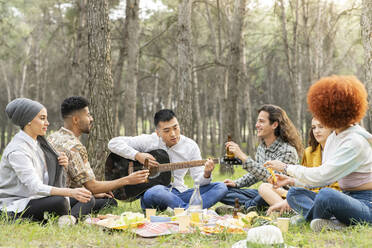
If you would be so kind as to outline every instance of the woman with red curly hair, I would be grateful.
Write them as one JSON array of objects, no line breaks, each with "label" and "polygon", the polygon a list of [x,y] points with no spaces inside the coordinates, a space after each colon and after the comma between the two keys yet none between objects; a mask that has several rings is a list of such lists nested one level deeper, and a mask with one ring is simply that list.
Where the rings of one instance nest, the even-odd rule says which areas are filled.
[{"label": "woman with red curly hair", "polygon": [[[334,130],[327,139],[323,153],[322,166],[309,168],[298,165],[288,165],[278,161],[269,161],[264,165],[280,172],[284,172],[292,177],[277,174],[278,180],[274,187],[289,185],[297,186],[290,189],[287,196],[287,200],[291,208],[304,216],[306,220],[311,221],[310,227],[315,231],[319,231],[323,229],[340,229],[348,225],[359,223],[372,223],[372,135],[357,124],[364,116],[368,107],[367,93],[363,84],[356,78],[352,76],[333,76],[322,78],[310,87],[307,98],[309,108],[313,115],[317,119],[325,126]],[[318,194],[304,188],[308,187],[313,188],[327,185],[337,181],[343,192],[328,188],[321,189]]]}]

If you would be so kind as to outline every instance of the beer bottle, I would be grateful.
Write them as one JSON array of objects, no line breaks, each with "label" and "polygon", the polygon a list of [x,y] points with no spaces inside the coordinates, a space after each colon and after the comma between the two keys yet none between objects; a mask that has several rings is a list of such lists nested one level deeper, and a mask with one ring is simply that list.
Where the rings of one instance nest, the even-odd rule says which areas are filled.
[{"label": "beer bottle", "polygon": [[233,212],[233,218],[237,218],[236,219],[238,218],[238,214],[237,214],[239,211],[240,207],[239,203],[239,199],[237,198],[235,198],[235,202]]},{"label": "beer bottle", "polygon": [[[228,146],[226,149],[226,157],[230,159],[232,159],[236,156],[233,155],[235,154],[230,151],[229,150]],[[231,136],[232,135],[228,135],[228,142],[232,141]]]}]

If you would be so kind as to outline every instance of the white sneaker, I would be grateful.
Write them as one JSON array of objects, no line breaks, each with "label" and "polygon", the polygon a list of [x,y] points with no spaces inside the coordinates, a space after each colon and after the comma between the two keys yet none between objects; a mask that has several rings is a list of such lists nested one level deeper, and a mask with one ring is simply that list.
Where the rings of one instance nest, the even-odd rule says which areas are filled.
[{"label": "white sneaker", "polygon": [[346,225],[342,223],[335,219],[336,220],[324,219],[313,219],[310,224],[310,228],[314,231],[316,232],[320,232],[322,229],[327,230],[340,230],[346,227]]},{"label": "white sneaker", "polygon": [[58,222],[58,226],[61,227],[70,226],[76,224],[77,221],[75,217],[70,215],[63,215],[59,217]]}]

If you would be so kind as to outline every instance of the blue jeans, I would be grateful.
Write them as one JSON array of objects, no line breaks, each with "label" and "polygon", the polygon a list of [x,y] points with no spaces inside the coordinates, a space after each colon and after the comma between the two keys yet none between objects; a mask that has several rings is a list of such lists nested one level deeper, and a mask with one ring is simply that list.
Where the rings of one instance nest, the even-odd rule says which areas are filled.
[{"label": "blue jeans", "polygon": [[255,207],[261,208],[269,205],[264,201],[264,200],[259,194],[257,189],[243,189],[231,187],[228,187],[228,191],[227,193],[220,201],[225,204],[229,205],[234,206],[235,200],[236,197],[237,199],[238,197],[240,206],[244,206],[246,209],[252,206],[257,206]]},{"label": "blue jeans", "polygon": [[309,221],[316,218],[327,219],[334,217],[341,222],[347,225],[363,222],[366,222],[372,224],[372,190],[340,192],[330,188],[324,188],[320,190],[318,194],[303,188],[291,187],[287,195],[287,200],[291,208],[300,213]]},{"label": "blue jeans", "polygon": [[[170,186],[156,185],[146,191],[141,199],[141,205],[142,209],[151,208],[156,208],[162,211],[169,207],[173,209],[178,207],[188,209],[189,201],[195,189],[189,189],[184,192],[180,192],[176,189]],[[206,185],[200,186],[200,192],[203,202],[203,208],[209,208],[219,201],[227,192],[227,188],[224,183],[217,182],[215,183],[211,183]]]}]

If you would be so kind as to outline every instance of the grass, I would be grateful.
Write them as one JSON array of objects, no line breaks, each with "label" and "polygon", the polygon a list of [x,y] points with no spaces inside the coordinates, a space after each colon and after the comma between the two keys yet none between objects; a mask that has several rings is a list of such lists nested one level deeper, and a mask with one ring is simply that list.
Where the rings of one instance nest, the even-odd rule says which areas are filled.
[{"label": "grass", "polygon": [[[18,220],[11,224],[2,216],[0,219],[0,247],[194,247],[229,247],[236,242],[245,238],[246,235],[231,234],[223,233],[216,235],[206,236],[197,232],[192,234],[179,234],[160,237],[153,239],[146,239],[134,236],[130,231],[108,231],[95,226],[91,226],[80,223],[74,226],[66,228],[59,228],[56,224],[56,218],[51,218],[46,225],[42,225],[24,220]],[[310,229],[308,224],[304,224],[299,226],[290,226],[289,232],[284,234],[284,239],[287,245],[299,247],[372,247],[372,228],[365,225],[359,225],[354,227],[350,227],[342,231],[314,233]],[[120,202],[118,207],[104,210],[101,213],[110,213],[119,214],[125,211],[140,211],[139,200],[131,203],[126,203]],[[242,168],[237,167],[234,175],[228,176],[218,175],[218,167],[213,173],[213,181],[222,181],[226,178],[236,179],[245,173]],[[188,186],[192,186],[192,179],[188,176],[184,179]],[[251,247],[266,247],[261,245],[255,245]]]}]

